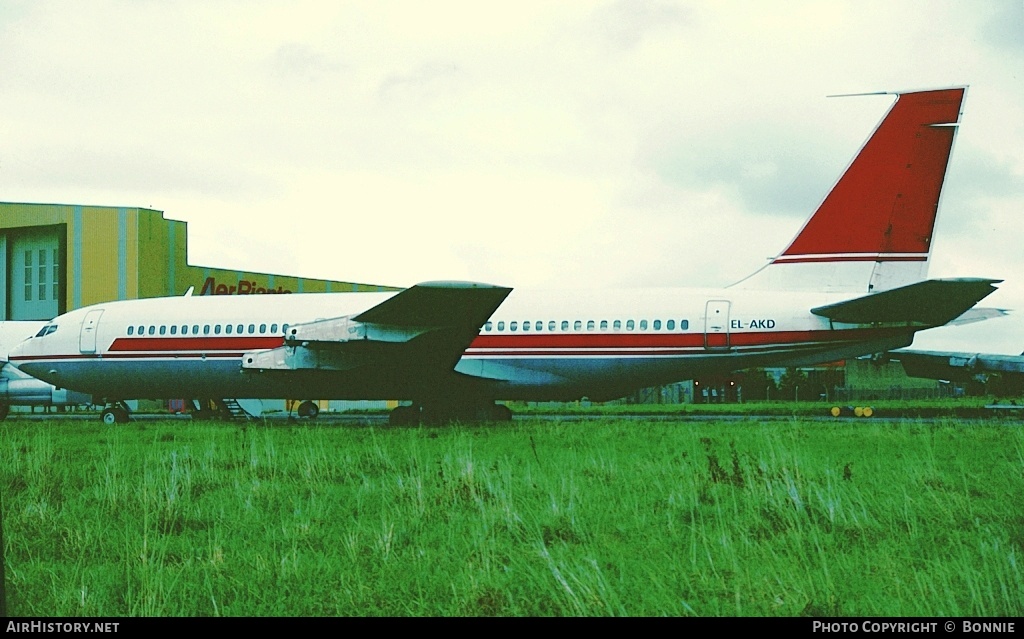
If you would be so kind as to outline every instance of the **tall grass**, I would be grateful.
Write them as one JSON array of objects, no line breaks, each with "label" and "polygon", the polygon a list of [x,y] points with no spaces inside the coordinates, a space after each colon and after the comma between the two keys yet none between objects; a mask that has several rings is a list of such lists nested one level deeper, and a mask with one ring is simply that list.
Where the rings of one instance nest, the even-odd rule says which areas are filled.
[{"label": "tall grass", "polygon": [[9,609],[15,615],[936,615],[944,616],[1019,615],[1024,611],[1024,510],[1024,436],[1019,424],[858,422],[824,423],[734,421],[718,423],[617,421],[583,423],[519,422],[507,425],[393,429],[329,425],[296,426],[142,422],[112,428],[70,420],[46,423],[11,420],[0,425],[0,488],[3,492]]}]

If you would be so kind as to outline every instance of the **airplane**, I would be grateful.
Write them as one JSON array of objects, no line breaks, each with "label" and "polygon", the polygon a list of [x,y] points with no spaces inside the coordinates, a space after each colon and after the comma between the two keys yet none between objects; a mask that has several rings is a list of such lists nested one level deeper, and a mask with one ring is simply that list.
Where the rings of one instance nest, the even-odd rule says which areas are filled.
[{"label": "airplane", "polygon": [[129,419],[122,401],[142,397],[387,399],[403,401],[389,416],[394,425],[455,419],[508,420],[512,413],[501,400],[611,400],[641,388],[756,367],[812,365],[910,346],[916,332],[968,319],[973,306],[994,291],[999,280],[981,278],[925,279],[940,196],[966,87],[897,92],[895,101],[828,194],[785,249],[746,279],[725,288],[599,291],[530,291],[472,282],[425,282],[401,291],[245,296],[184,296],[110,302],[77,309],[54,319],[12,352],[10,359],[25,372],[50,383],[86,392],[104,401],[103,420],[111,424]]},{"label": "airplane", "polygon": [[60,407],[86,405],[93,403],[91,397],[63,388],[59,388],[30,376],[9,364],[7,360],[7,353],[13,345],[33,336],[47,322],[39,321],[0,321],[0,421],[6,419],[12,406],[56,406]]},{"label": "airplane", "polygon": [[996,386],[1006,394],[1019,395],[1024,389],[1024,353],[1013,355],[967,352],[935,351],[904,349],[899,349],[886,354],[888,359],[899,361],[907,374],[912,377],[967,383],[982,383],[989,382],[993,376],[998,377],[1000,383]]}]

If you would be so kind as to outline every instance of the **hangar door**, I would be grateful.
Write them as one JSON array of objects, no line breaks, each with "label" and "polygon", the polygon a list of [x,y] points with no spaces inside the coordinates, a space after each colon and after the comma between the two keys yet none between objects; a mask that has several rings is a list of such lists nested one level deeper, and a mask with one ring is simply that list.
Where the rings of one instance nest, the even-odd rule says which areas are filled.
[{"label": "hangar door", "polygon": [[8,262],[10,266],[6,280],[10,305],[8,312],[9,320],[50,320],[60,313],[63,270],[61,262],[60,237],[56,229],[52,227],[7,235],[7,251],[10,257]]}]

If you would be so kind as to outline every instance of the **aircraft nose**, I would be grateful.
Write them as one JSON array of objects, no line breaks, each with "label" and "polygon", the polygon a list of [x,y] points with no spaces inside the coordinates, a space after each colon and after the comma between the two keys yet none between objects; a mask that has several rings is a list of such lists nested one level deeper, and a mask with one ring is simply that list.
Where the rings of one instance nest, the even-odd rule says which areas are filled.
[{"label": "aircraft nose", "polygon": [[54,372],[52,363],[45,360],[45,356],[49,355],[45,348],[46,344],[40,338],[32,337],[21,342],[11,347],[8,357],[10,364],[27,374],[38,379],[52,383]]},{"label": "aircraft nose", "polygon": [[11,349],[8,355],[11,364],[18,368],[23,360],[24,356],[28,355],[29,347],[29,343],[33,340],[30,338],[14,345]]}]

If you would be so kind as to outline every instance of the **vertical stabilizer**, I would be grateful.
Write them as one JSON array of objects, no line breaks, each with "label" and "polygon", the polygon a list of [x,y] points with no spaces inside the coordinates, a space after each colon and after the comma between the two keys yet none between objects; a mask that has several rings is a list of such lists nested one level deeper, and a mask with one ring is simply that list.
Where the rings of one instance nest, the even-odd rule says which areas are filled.
[{"label": "vertical stabilizer", "polygon": [[827,290],[838,292],[870,292],[886,290],[919,281],[926,276],[940,196],[966,87],[937,90],[897,93],[897,99],[845,172],[789,245],[766,266],[735,286],[746,288]]}]

